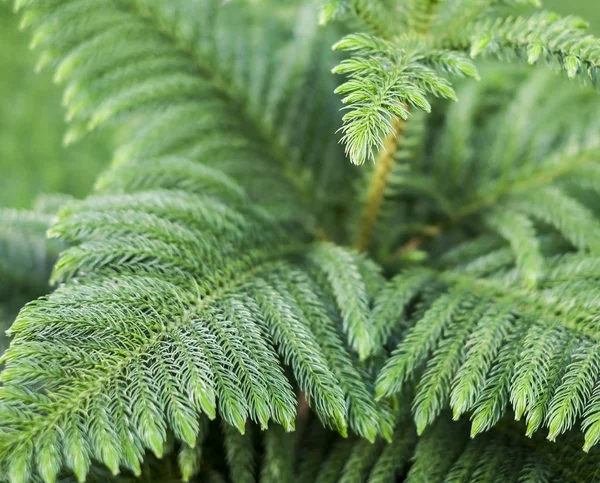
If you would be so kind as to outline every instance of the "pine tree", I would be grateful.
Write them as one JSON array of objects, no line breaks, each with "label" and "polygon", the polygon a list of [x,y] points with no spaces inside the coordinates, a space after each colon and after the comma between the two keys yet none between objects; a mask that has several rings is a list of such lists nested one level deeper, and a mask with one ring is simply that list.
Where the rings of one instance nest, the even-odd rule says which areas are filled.
[{"label": "pine tree", "polygon": [[274,482],[595,481],[600,477],[600,329],[598,325],[600,262],[600,156],[598,76],[600,41],[587,33],[585,21],[540,10],[527,17],[511,15],[519,5],[539,6],[537,0],[336,0],[318,3],[274,0],[17,0],[16,5],[40,55],[40,67],[50,66],[63,87],[71,143],[105,124],[125,132],[110,164],[87,199],[43,198],[32,211],[0,211],[0,267],[3,313],[27,301],[8,330],[12,342],[4,354],[0,400],[0,482],[255,481]]}]

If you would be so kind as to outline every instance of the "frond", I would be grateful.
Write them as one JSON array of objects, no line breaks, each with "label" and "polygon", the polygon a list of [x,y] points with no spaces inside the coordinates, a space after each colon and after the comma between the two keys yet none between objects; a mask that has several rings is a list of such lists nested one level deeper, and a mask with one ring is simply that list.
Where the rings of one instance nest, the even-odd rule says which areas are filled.
[{"label": "frond", "polygon": [[[86,475],[92,458],[102,462],[115,474],[121,466],[139,474],[144,447],[161,456],[168,428],[184,443],[194,448],[199,430],[198,414],[214,418],[217,413],[243,433],[247,417],[265,428],[271,419],[290,431],[295,425],[296,395],[281,366],[279,356],[292,368],[297,384],[324,423],[345,433],[347,426],[371,439],[380,431],[379,413],[373,403],[366,377],[356,370],[338,332],[344,331],[360,347],[365,347],[365,323],[355,324],[364,315],[367,294],[342,292],[348,283],[361,283],[360,269],[335,276],[332,267],[352,268],[352,254],[331,245],[312,245],[299,227],[283,226],[240,196],[240,188],[233,190],[230,179],[216,177],[211,170],[197,174],[197,188],[183,191],[167,177],[163,186],[157,181],[132,194],[104,194],[67,206],[50,232],[73,245],[59,259],[52,278],[62,283],[54,293],[25,307],[10,331],[15,339],[5,357],[3,400],[5,412],[0,454],[7,470],[24,478],[47,464],[25,462],[33,455],[32,438],[48,445],[48,455],[42,447],[34,449],[52,460],[51,471],[56,474],[64,461],[54,448],[66,444],[64,463],[82,480]],[[318,266],[327,283],[317,283],[313,263],[326,260],[328,264]],[[95,422],[84,433],[79,425],[87,420]],[[124,401],[128,401],[132,412],[125,411]],[[230,200],[232,191],[239,201]]]},{"label": "frond", "polygon": [[586,32],[587,23],[576,17],[562,17],[550,12],[538,12],[528,18],[520,17],[508,17],[504,19],[487,19],[473,26],[469,41],[472,57],[484,53],[492,54],[500,58],[515,57],[527,60],[531,65],[543,59],[565,71],[570,79],[578,75],[584,78],[588,78],[595,86],[597,81],[597,67],[600,62],[600,40]]},{"label": "frond", "polygon": [[[548,12],[538,12],[529,17],[502,17],[498,8],[507,4],[530,4],[539,7],[539,0],[505,2],[489,0],[468,0],[437,2],[410,0],[396,7],[402,14],[391,30],[369,34],[350,34],[335,45],[334,49],[349,51],[352,57],[341,62],[333,72],[346,75],[348,80],[337,89],[349,111],[344,117],[342,142],[346,145],[346,152],[352,163],[361,164],[368,160],[374,161],[377,153],[384,149],[384,139],[393,132],[393,120],[407,118],[411,109],[430,112],[431,108],[427,96],[456,100],[456,94],[447,78],[449,74],[468,77],[478,77],[474,66],[464,56],[468,50],[473,58],[485,51],[503,59],[526,58],[531,65],[543,57],[552,65],[558,65],[570,78],[580,74],[596,84],[599,46],[598,39],[586,33],[587,24],[577,17],[562,17]],[[352,5],[365,4],[375,9],[379,2],[329,2],[326,16],[331,16]]]},{"label": "frond", "polygon": [[423,323],[415,325],[406,335],[402,343],[392,355],[385,367],[381,371],[378,383],[378,394],[382,396],[399,392],[406,381],[411,379],[419,367],[427,358],[430,352],[438,343],[444,331],[445,326],[451,323],[453,314],[459,310],[463,301],[462,294],[448,294],[439,298],[424,315]]},{"label": "frond", "polygon": [[365,384],[365,377],[364,370],[355,358],[344,349],[344,344],[339,332],[339,328],[329,322],[334,304],[333,299],[328,306],[323,306],[323,300],[327,299],[326,292],[315,292],[310,288],[311,284],[307,276],[300,271],[293,271],[286,276],[287,288],[296,301],[299,311],[307,320],[332,370],[346,394],[346,400],[348,407],[348,416],[351,423],[351,427],[356,428],[359,433],[372,442],[378,433],[387,438],[391,437],[384,408],[374,403],[372,396],[373,391],[370,384]]},{"label": "frond", "polygon": [[560,189],[549,187],[519,196],[512,204],[520,211],[529,214],[553,226],[576,247],[582,250],[588,249],[596,254],[600,249],[600,224],[592,212],[576,200],[563,193]]},{"label": "frond", "polygon": [[[595,423],[597,398],[594,391],[598,381],[599,371],[597,358],[596,307],[595,291],[588,282],[598,276],[575,268],[579,262],[594,266],[595,255],[574,254],[550,259],[536,290],[523,290],[513,286],[515,274],[503,272],[486,277],[475,277],[448,271],[438,276],[454,287],[440,290],[435,300],[407,331],[380,373],[377,384],[377,392],[380,398],[399,392],[410,379],[417,378],[418,383],[413,404],[413,416],[420,433],[447,407],[453,409],[455,418],[470,412],[473,436],[493,427],[512,406],[517,420],[525,416],[530,434],[544,426],[549,430],[548,438],[552,440],[569,430],[580,420],[587,431],[585,444],[588,449],[597,442]],[[569,290],[584,290],[586,303],[576,304]],[[398,297],[415,296],[413,292],[404,295],[396,281],[393,285],[399,287]],[[400,313],[397,317],[400,324],[405,316]]]},{"label": "frond", "polygon": [[[410,424],[401,417],[392,442],[366,449],[359,441],[345,453],[346,464],[338,472],[337,479],[333,477],[327,481],[366,481],[375,483],[394,481],[421,482],[443,482],[456,483],[500,481],[540,482],[561,481],[592,481],[598,477],[598,452],[587,455],[578,448],[579,440],[574,434],[564,438],[561,446],[538,439],[532,440],[519,435],[519,430],[514,423],[503,421],[501,427],[487,434],[469,440],[468,426],[461,422],[454,422],[445,414],[416,441]],[[326,457],[322,463],[322,472],[330,468],[331,459]],[[359,468],[362,476],[358,480],[353,472]],[[340,441],[338,448],[347,446],[346,441]],[[332,454],[342,453],[335,445]]]},{"label": "frond", "polygon": [[359,268],[360,262],[356,260],[357,257],[341,248],[327,244],[322,244],[310,253],[311,262],[321,270],[342,312],[344,330],[353,335],[350,341],[351,346],[356,350],[360,358],[364,359],[370,355],[378,349],[373,329],[368,320],[369,304],[367,289],[362,280],[362,275]]},{"label": "frond", "polygon": [[177,454],[177,461],[182,480],[187,483],[200,472],[202,462],[204,442],[208,435],[209,428],[207,419],[201,418],[195,446],[190,446],[186,444],[182,444]]},{"label": "frond", "polygon": [[[166,3],[152,0],[104,2],[100,0],[72,1],[55,4],[27,0],[16,4],[23,12],[23,25],[34,29],[34,43],[42,52],[42,62],[56,66],[56,80],[66,83],[65,100],[71,125],[67,140],[72,142],[87,131],[106,124],[128,125],[132,133],[116,152],[114,162],[119,165],[132,160],[178,155],[218,167],[238,180],[243,179],[249,193],[284,209],[281,193],[292,190],[303,192],[307,201],[321,195],[319,183],[344,185],[344,175],[334,180],[321,175],[329,164],[340,160],[334,133],[339,122],[338,103],[333,93],[335,82],[328,71],[335,60],[328,47],[332,42],[333,29],[317,29],[314,8],[307,6],[298,12],[299,25],[293,27],[280,11],[266,26],[263,21],[268,5],[241,6],[223,5],[219,1],[173,2]],[[305,178],[316,180],[311,190],[304,190],[298,181]],[[269,178],[273,183],[265,190]],[[273,164],[280,166],[275,174]]]},{"label": "frond", "polygon": [[243,435],[234,427],[224,422],[222,425],[222,435],[229,475],[232,481],[248,482],[249,483],[255,481],[256,461],[255,463],[256,453],[252,439],[253,430],[252,425],[247,423]]},{"label": "frond", "polygon": [[427,363],[427,367],[420,378],[413,403],[413,414],[419,435],[437,416],[447,403],[449,397],[451,382],[465,358],[465,350],[468,337],[480,317],[485,313],[486,305],[479,300],[468,297],[463,297],[459,311],[446,320],[451,321],[452,325],[452,337],[446,337],[440,341]]},{"label": "frond", "polygon": [[[134,134],[116,155],[114,166],[98,183],[98,195],[66,207],[51,233],[72,245],[55,265],[53,280],[61,285],[50,295],[24,308],[11,330],[13,344],[5,356],[3,425],[0,452],[1,467],[17,482],[39,473],[52,482],[63,465],[83,481],[95,459],[117,474],[122,467],[141,475],[145,448],[161,457],[169,431],[190,450],[197,445],[200,413],[212,419],[218,414],[242,433],[249,418],[265,429],[271,420],[290,430],[295,426],[297,391],[302,391],[325,425],[346,433],[348,427],[370,439],[389,432],[386,418],[373,401],[369,372],[356,366],[344,338],[366,358],[375,348],[367,321],[370,284],[378,277],[368,265],[342,248],[311,243],[311,221],[302,215],[308,193],[320,193],[318,184],[299,185],[306,167],[332,149],[332,141],[309,116],[319,108],[321,121],[335,126],[335,99],[324,90],[306,104],[303,90],[321,84],[320,72],[312,72],[309,55],[327,35],[299,27],[287,44],[278,18],[267,28],[251,22],[259,12],[207,2],[200,17],[189,12],[200,4],[143,1],[106,3],[89,0],[48,5],[26,0],[23,24],[34,26],[36,43],[57,68],[56,79],[68,81],[65,97],[73,127],[68,138],[108,122],[126,122]],[[295,379],[289,380],[281,362],[291,367]],[[362,284],[362,291],[346,294],[355,283]],[[257,56],[283,62],[256,63]],[[188,474],[195,469],[187,454]],[[232,37],[233,42],[219,42],[222,36]],[[92,21],[80,21],[93,10]],[[57,25],[71,25],[58,34]],[[41,448],[29,443],[32,439],[41,441]],[[84,421],[94,422],[83,430]]]},{"label": "frond", "polygon": [[407,315],[409,304],[413,301],[425,286],[433,282],[432,273],[428,270],[416,270],[406,273],[401,273],[397,275],[388,283],[382,288],[374,302],[374,306],[371,315],[371,323],[376,331],[378,346],[382,346],[389,337],[392,332],[399,324],[399,316],[401,325],[402,317],[408,324]]},{"label": "frond", "polygon": [[407,119],[411,109],[430,111],[431,107],[426,98],[430,94],[440,98],[457,99],[448,80],[437,72],[473,77],[477,75],[474,67],[467,59],[459,54],[437,50],[430,50],[427,45],[416,38],[401,38],[394,42],[363,34],[351,34],[335,44],[334,49],[351,52],[353,57],[343,61],[334,69],[334,73],[346,75],[349,79],[335,90],[344,97],[342,101],[350,111],[344,116],[343,138],[349,158],[355,164],[362,164],[367,160],[375,160],[375,154],[382,148],[384,139],[391,130],[393,119]]},{"label": "frond", "polygon": [[[503,210],[502,212],[492,212],[486,216],[486,222],[501,236],[508,241],[516,257],[516,263],[521,277],[530,285],[535,286],[537,280],[540,276],[543,269],[543,259],[538,240],[536,236],[535,228],[530,218],[518,211],[512,212]],[[570,230],[565,230],[565,232],[570,232]]]}]

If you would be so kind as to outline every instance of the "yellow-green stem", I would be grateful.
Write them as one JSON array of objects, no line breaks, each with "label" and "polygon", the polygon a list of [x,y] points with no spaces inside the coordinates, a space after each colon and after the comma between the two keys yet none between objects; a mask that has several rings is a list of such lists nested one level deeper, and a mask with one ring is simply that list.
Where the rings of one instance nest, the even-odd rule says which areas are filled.
[{"label": "yellow-green stem", "polygon": [[385,189],[395,162],[395,155],[404,133],[406,122],[401,119],[395,119],[392,124],[392,129],[385,139],[383,147],[378,156],[369,184],[366,197],[366,201],[363,209],[357,234],[354,245],[357,250],[364,251],[368,249],[376,222],[378,217],[385,193]]}]

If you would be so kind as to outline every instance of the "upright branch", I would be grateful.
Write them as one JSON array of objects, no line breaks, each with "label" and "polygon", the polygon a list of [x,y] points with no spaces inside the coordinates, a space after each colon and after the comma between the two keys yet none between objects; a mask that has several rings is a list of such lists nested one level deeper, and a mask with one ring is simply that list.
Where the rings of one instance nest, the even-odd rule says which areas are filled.
[{"label": "upright branch", "polygon": [[378,217],[385,193],[385,188],[394,165],[396,153],[402,138],[405,130],[406,123],[403,119],[397,118],[392,122],[392,129],[387,136],[384,142],[383,147],[379,154],[369,185],[367,192],[366,201],[363,209],[357,234],[354,246],[357,250],[362,251],[367,250],[371,239],[372,232]]}]

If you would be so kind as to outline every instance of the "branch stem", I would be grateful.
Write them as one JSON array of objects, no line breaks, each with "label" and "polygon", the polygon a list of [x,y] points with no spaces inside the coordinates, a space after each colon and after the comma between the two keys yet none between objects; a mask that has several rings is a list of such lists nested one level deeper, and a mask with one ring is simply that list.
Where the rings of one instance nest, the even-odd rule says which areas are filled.
[{"label": "branch stem", "polygon": [[384,144],[379,154],[370,180],[365,203],[361,216],[358,233],[353,247],[360,251],[366,251],[369,246],[374,228],[377,221],[385,193],[386,186],[395,163],[395,156],[399,145],[405,131],[406,121],[396,117],[392,123],[392,128],[386,137]]}]

